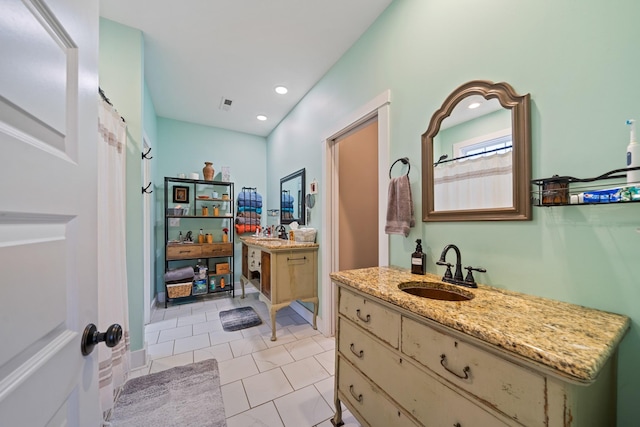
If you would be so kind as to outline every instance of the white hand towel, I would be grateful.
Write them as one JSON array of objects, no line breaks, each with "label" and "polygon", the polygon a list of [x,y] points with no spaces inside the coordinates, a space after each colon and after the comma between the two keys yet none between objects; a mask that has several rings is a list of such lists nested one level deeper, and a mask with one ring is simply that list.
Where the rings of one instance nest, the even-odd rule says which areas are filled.
[{"label": "white hand towel", "polygon": [[414,210],[413,205],[410,184],[407,174],[400,177],[391,179],[388,192],[388,201],[385,232],[387,234],[401,234],[407,237],[409,233],[409,229],[415,226]]}]

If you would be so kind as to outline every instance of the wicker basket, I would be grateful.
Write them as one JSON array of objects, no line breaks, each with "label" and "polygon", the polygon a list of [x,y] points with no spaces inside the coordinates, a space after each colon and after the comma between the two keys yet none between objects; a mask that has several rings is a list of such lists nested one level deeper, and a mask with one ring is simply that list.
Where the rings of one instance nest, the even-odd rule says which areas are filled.
[{"label": "wicker basket", "polygon": [[177,298],[190,296],[192,288],[193,282],[184,283],[167,285],[167,290],[168,298]]}]

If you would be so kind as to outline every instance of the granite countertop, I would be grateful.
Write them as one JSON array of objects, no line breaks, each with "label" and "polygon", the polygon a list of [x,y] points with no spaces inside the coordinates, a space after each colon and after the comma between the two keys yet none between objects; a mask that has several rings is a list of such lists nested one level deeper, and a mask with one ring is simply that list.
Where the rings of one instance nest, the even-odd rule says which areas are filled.
[{"label": "granite countertop", "polygon": [[[416,314],[553,369],[562,375],[586,383],[593,381],[602,367],[613,353],[630,326],[630,319],[625,316],[549,299],[496,288],[479,284],[477,290],[441,282],[439,276],[428,274],[423,276],[411,274],[409,270],[393,267],[374,267],[362,269],[335,272],[330,275],[332,280],[410,311]],[[464,294],[473,293],[474,299],[459,302],[435,300],[413,296],[399,290],[397,285],[408,281],[427,282],[437,287],[456,290]]]},{"label": "granite countertop", "polygon": [[316,243],[308,242],[299,242],[293,241],[270,237],[240,237],[240,240],[250,245],[261,247],[267,250],[287,250],[292,249],[313,248],[317,248],[320,246]]}]

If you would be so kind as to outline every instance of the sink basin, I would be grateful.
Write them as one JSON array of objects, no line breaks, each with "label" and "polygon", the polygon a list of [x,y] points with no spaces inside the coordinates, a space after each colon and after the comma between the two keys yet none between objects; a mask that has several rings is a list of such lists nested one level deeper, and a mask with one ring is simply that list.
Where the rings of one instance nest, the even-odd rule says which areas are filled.
[{"label": "sink basin", "polygon": [[449,286],[435,283],[417,282],[404,282],[398,286],[400,290],[407,293],[418,297],[436,300],[449,301],[467,301],[473,299],[474,296],[471,292],[461,289],[450,288]]}]

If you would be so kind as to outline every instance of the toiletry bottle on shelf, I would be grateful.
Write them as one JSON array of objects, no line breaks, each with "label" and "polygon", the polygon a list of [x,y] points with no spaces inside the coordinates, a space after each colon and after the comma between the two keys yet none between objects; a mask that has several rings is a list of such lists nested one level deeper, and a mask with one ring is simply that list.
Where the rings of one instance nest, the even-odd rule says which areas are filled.
[{"label": "toiletry bottle on shelf", "polygon": [[181,244],[183,242],[184,238],[181,230],[179,233],[178,240]]},{"label": "toiletry bottle on shelf", "polygon": [[417,243],[415,251],[411,256],[411,272],[414,274],[418,274],[425,275],[426,259],[426,254],[422,252],[421,239],[417,239],[416,242]]},{"label": "toiletry bottle on shelf", "polygon": [[205,239],[205,238],[202,227],[199,231],[198,239],[198,243],[204,243]]},{"label": "toiletry bottle on shelf", "polygon": [[[626,121],[626,124],[631,126],[630,137],[630,142],[627,148],[627,155],[626,162],[627,168],[634,167],[640,167],[640,144],[636,141],[635,124],[635,120],[630,119]],[[639,186],[640,184],[640,170],[627,171],[627,184]]]}]

